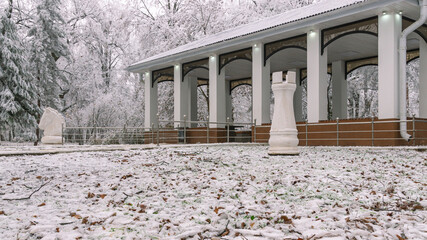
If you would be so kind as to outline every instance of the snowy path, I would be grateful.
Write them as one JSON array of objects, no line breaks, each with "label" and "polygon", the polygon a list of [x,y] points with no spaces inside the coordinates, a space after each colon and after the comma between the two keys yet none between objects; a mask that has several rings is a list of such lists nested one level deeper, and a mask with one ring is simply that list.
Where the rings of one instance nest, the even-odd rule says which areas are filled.
[{"label": "snowy path", "polygon": [[[194,146],[189,147],[107,152],[71,153],[55,155],[0,157],[0,239],[85,239],[89,238],[104,239],[228,239],[427,239],[427,151],[410,149],[328,148],[302,148],[302,155],[295,157],[270,157],[266,154],[267,146]],[[34,192],[29,200],[5,200],[27,197]]]}]

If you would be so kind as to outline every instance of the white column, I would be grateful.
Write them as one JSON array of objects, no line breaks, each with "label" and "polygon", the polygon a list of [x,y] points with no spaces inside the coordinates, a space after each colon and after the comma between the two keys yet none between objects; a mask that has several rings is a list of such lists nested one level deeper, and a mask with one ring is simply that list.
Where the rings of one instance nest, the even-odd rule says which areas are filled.
[{"label": "white column", "polygon": [[307,114],[308,122],[316,123],[322,120],[327,120],[328,112],[327,85],[327,49],[325,49],[323,56],[321,53],[321,30],[317,29],[312,31],[308,33],[307,38],[307,85]]},{"label": "white column", "polygon": [[345,61],[337,61],[332,63],[332,115],[333,119],[339,118],[342,119],[347,119],[347,85],[345,69]]},{"label": "white column", "polygon": [[197,106],[198,108],[197,101],[197,87],[198,85],[197,81],[197,77],[191,76],[186,76],[184,81],[188,82],[189,88],[188,101],[187,99],[188,105],[188,118],[186,119],[193,121],[197,121]]},{"label": "white column", "polygon": [[183,127],[183,124],[178,122],[184,120],[184,115],[186,115],[188,120],[189,116],[188,115],[189,106],[188,103],[189,87],[188,80],[183,82],[182,79],[181,68],[181,64],[174,66],[174,118],[175,124],[174,122],[175,127],[179,127],[177,126]]},{"label": "white column", "polygon": [[156,81],[152,87],[152,81],[151,76],[152,72],[151,71],[147,73],[145,73],[145,78],[144,76],[145,86],[145,127],[150,129],[153,123],[156,127],[157,126],[157,122],[158,102],[158,85]]},{"label": "white column", "polygon": [[264,67],[264,46],[261,42],[253,46],[252,51],[252,76],[253,108],[253,118],[258,123],[256,124],[261,125],[265,123],[270,123],[270,59],[268,59]]},{"label": "white column", "polygon": [[291,71],[295,72],[295,76],[296,90],[294,94],[294,108],[295,120],[298,122],[303,121],[302,99],[302,95],[303,89],[301,85],[300,69],[293,69],[289,71]]},{"label": "white column", "polygon": [[[218,56],[214,55],[209,58],[209,121],[214,122],[226,122],[226,100],[225,95],[226,87],[225,76],[224,69],[219,75],[219,71]],[[210,127],[214,128],[218,127],[222,127],[226,125],[211,124]]]},{"label": "white column", "polygon": [[399,118],[399,99],[398,95],[399,83],[398,65],[399,60],[398,55],[399,38],[402,30],[402,26],[401,15],[396,13],[389,13],[385,14],[381,14],[378,19],[379,23],[378,44],[378,90],[378,119]]},{"label": "white column", "polygon": [[427,43],[420,37],[420,52],[419,73],[419,117],[422,118],[427,118],[427,66]]}]

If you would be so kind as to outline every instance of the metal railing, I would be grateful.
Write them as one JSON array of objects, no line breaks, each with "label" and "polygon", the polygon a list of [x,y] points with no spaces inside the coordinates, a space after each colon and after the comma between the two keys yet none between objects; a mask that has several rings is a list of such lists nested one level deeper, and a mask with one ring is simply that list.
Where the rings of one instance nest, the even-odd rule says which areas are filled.
[{"label": "metal railing", "polygon": [[163,143],[176,144],[199,143],[207,143],[252,142],[252,128],[254,128],[254,123],[240,123],[232,122],[228,119],[224,122],[196,121],[187,121],[184,117],[184,121],[169,121],[159,120],[157,125],[153,124],[150,128],[134,127],[63,127],[63,144],[77,144],[82,145],[91,144],[96,145],[125,144],[158,144]]},{"label": "metal railing", "polygon": [[[400,136],[400,130],[399,126],[400,120],[379,120],[374,118],[354,120],[348,119],[342,120],[338,118],[334,121],[326,121],[318,123],[310,123],[306,122],[297,124],[299,143],[300,146],[320,145],[339,146],[353,146],[357,145],[370,146],[401,145],[427,145],[427,119],[417,119],[413,117],[405,121],[408,123],[408,132],[412,137],[410,142],[405,144]],[[265,126],[257,126],[254,135],[255,142],[268,142],[270,126]]]},{"label": "metal railing", "polygon": [[82,145],[101,145],[124,144],[144,144],[144,134],[152,130],[149,128],[125,127],[99,127],[95,126],[93,127],[66,127],[62,129],[63,135],[63,143],[72,143]]},{"label": "metal railing", "polygon": [[[183,121],[168,121],[160,120],[157,125],[153,124],[150,128],[136,127],[69,127],[63,128],[64,144],[158,144],[162,143],[175,144],[218,143],[243,142],[267,143],[270,135],[270,125],[257,126],[256,121],[252,123],[241,123],[231,122],[229,118],[224,122],[198,121],[187,121],[185,117]],[[399,135],[399,126],[400,120],[379,120],[374,118],[354,120],[342,120],[338,118],[334,121],[326,121],[318,123],[310,123],[306,122],[297,124],[299,141],[301,146],[319,145],[340,146],[353,146],[357,145],[372,146],[394,145],[398,144],[407,145]],[[427,120],[413,118],[407,120],[408,131],[412,138],[410,145],[427,145]]]}]

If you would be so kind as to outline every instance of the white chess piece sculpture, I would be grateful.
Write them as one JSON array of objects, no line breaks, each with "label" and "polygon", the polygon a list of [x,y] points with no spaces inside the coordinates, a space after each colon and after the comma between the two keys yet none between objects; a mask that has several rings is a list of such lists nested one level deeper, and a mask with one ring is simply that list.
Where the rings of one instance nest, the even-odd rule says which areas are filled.
[{"label": "white chess piece sculpture", "polygon": [[39,126],[40,129],[44,130],[44,137],[42,137],[41,142],[44,144],[62,144],[62,128],[65,127],[65,120],[63,116],[57,111],[54,109],[47,107],[44,112],[40,121]]},{"label": "white chess piece sculpture", "polygon": [[296,88],[295,79],[296,81],[296,72],[288,71],[286,79],[288,81],[284,82],[282,72],[277,72],[273,73],[273,81],[272,88],[275,100],[274,108],[274,112],[270,134],[268,155],[299,155],[298,145],[299,141],[297,136],[298,132],[296,126],[293,104],[293,99]]}]

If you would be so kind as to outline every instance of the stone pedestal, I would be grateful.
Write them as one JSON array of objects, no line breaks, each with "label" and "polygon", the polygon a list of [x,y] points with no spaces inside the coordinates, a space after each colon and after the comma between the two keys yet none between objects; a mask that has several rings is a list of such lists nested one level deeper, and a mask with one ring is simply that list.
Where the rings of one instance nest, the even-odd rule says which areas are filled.
[{"label": "stone pedestal", "polygon": [[42,116],[39,124],[39,128],[43,130],[44,130],[44,136],[41,140],[42,144],[63,144],[62,128],[65,127],[65,120],[63,116],[57,111],[54,109],[47,107],[49,108],[46,108]]},{"label": "stone pedestal", "polygon": [[62,137],[60,136],[45,136],[41,138],[41,139],[42,144],[51,145],[60,144],[64,143],[62,141]]},{"label": "stone pedestal", "polygon": [[269,146],[268,155],[298,155],[299,151],[297,146],[299,142],[297,136],[298,132],[296,126],[293,104],[294,93],[296,89],[296,85],[293,77],[291,77],[297,73],[288,70],[287,82],[283,82],[282,76],[282,72],[277,72],[273,73],[273,81],[272,88],[275,98],[274,113],[270,133]]}]

